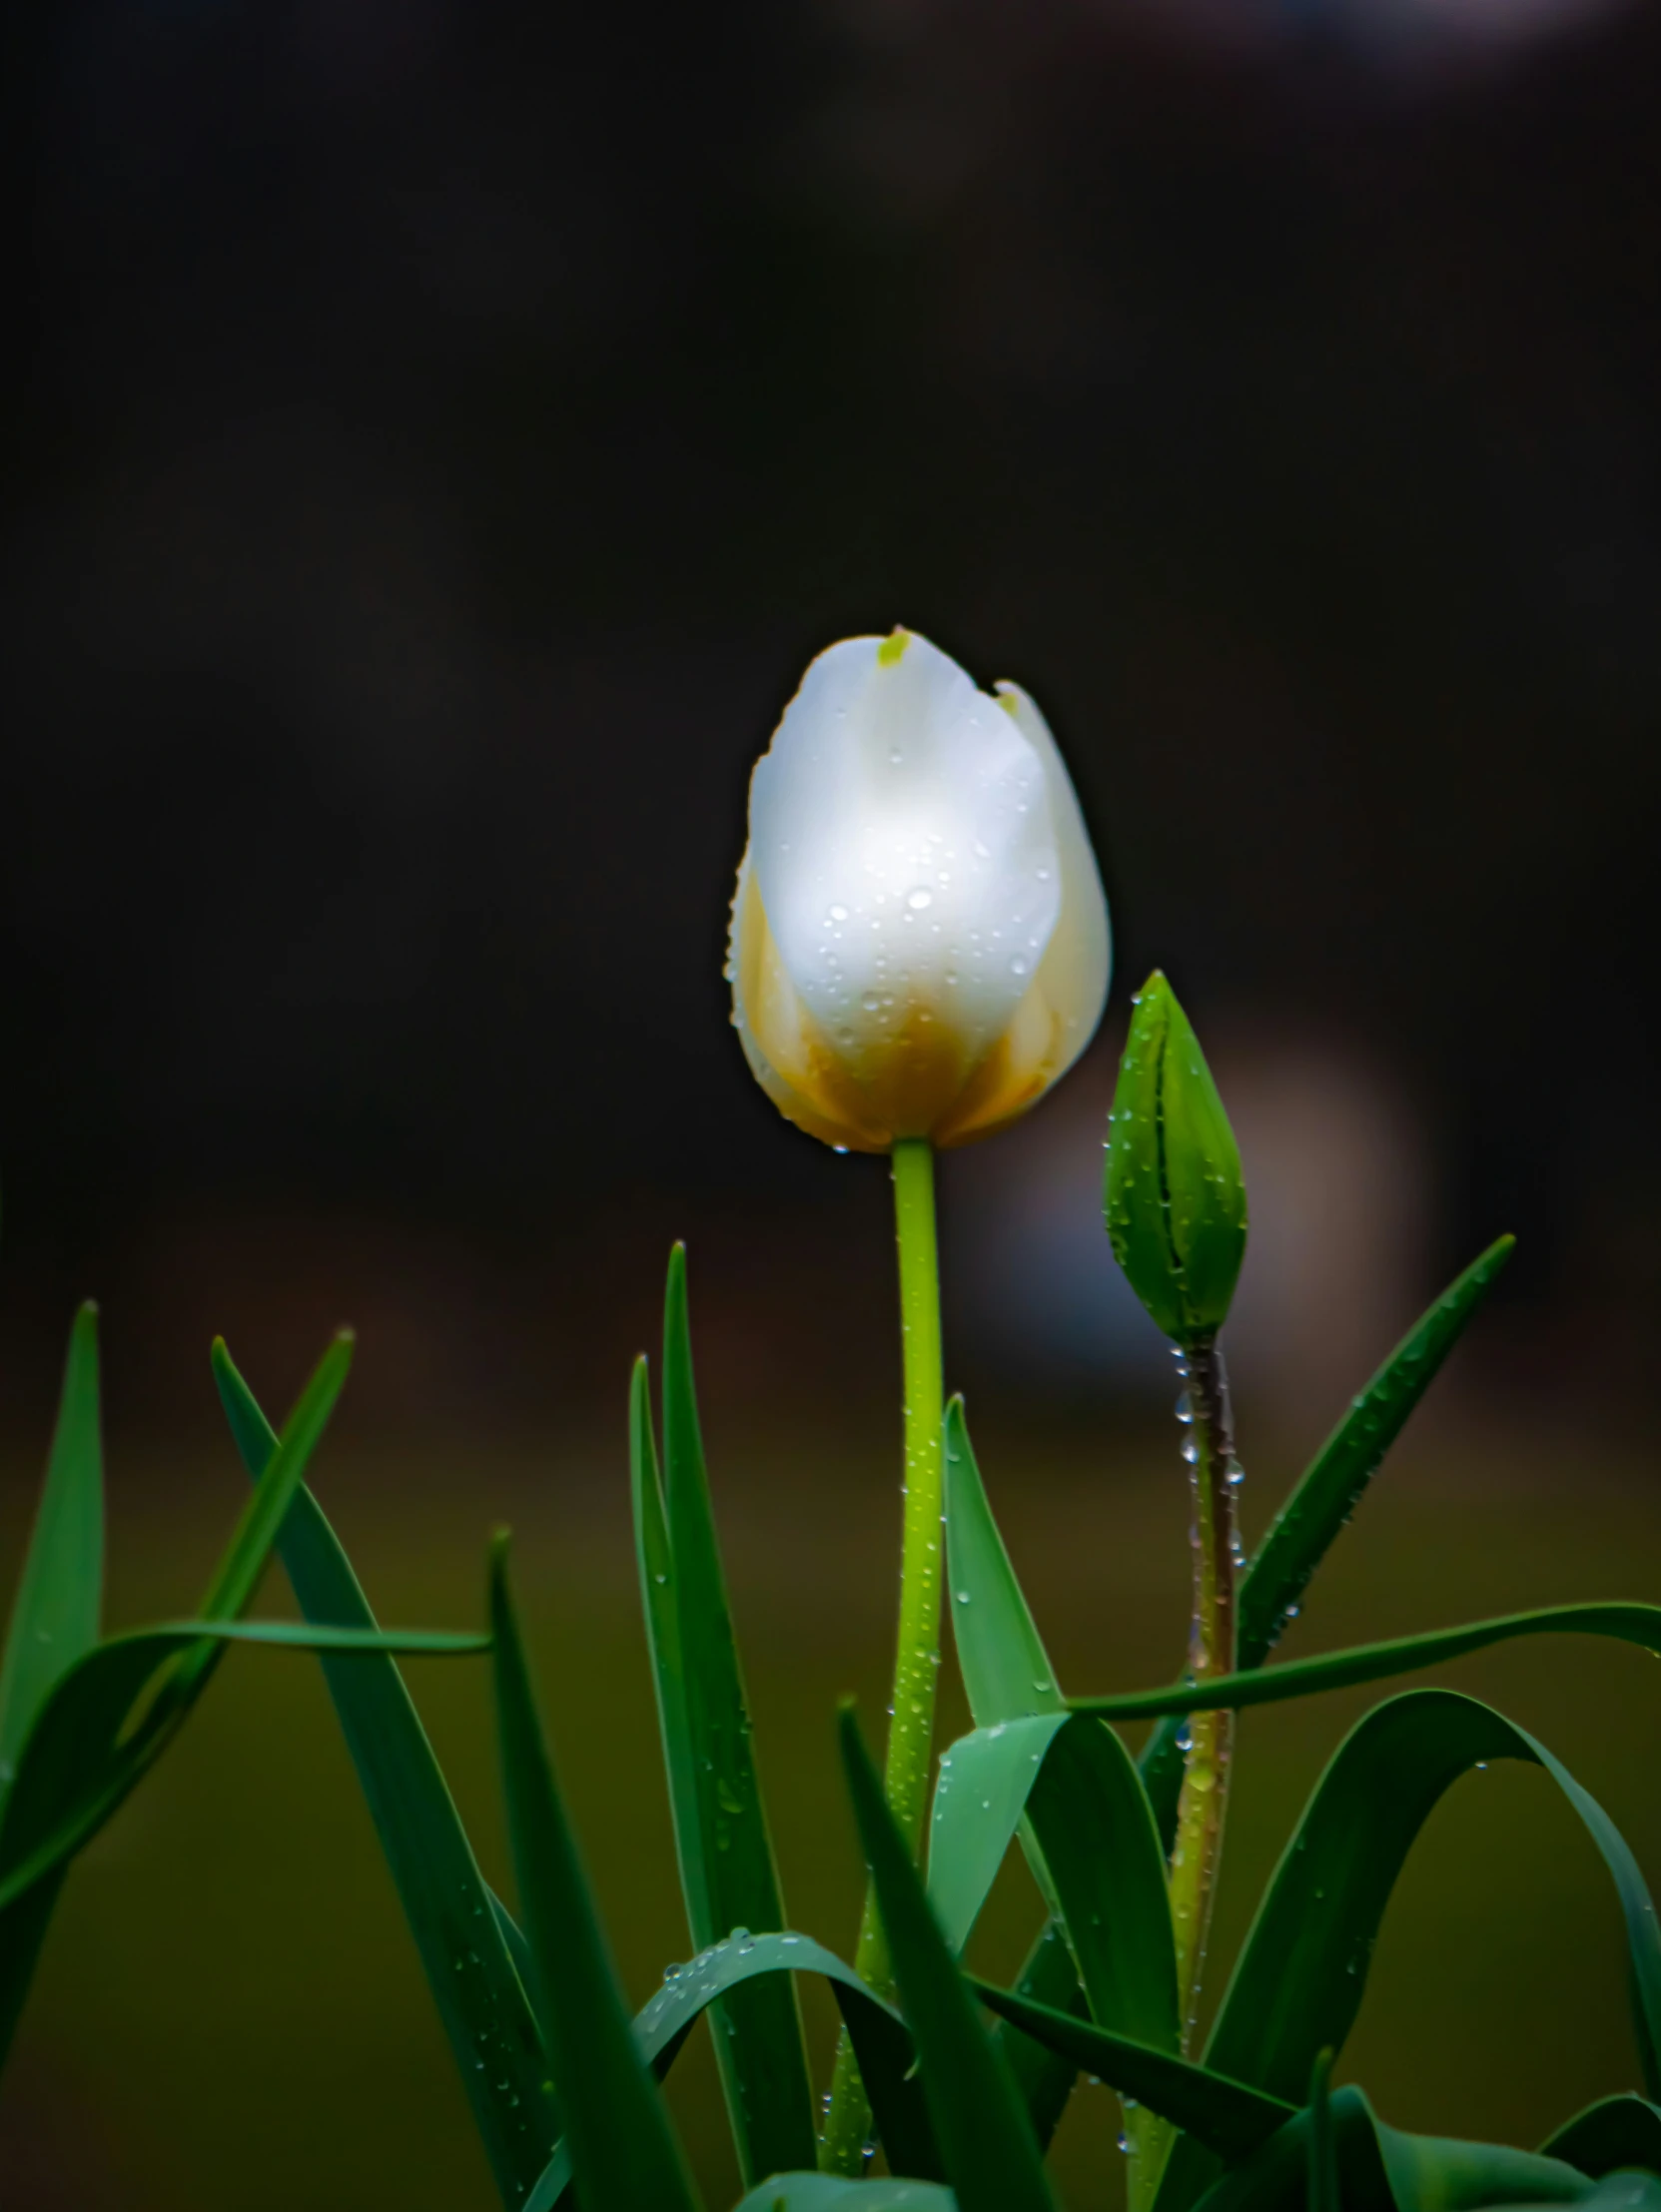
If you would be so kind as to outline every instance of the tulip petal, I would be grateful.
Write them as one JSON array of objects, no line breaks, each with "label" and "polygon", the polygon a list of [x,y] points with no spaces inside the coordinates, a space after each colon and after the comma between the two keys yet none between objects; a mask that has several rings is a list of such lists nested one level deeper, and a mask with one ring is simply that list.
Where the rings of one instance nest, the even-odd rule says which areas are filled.
[{"label": "tulip petal", "polygon": [[1105,1008],[1111,975],[1111,934],[1105,892],[1079,803],[1055,739],[1034,700],[1018,686],[1006,680],[994,686],[1000,701],[1033,749],[1044,771],[1059,864],[1061,895],[1059,916],[1029,991],[1002,1042],[935,1136],[942,1144],[959,1144],[994,1131],[1023,1112],[1070,1068],[1092,1040]]},{"label": "tulip petal", "polygon": [[1030,696],[1016,684],[1004,680],[994,688],[1043,765],[1060,865],[1061,903],[1059,916],[1037,978],[1068,1032],[1067,1050],[1055,1073],[1063,1073],[1087,1046],[1105,1010],[1111,974],[1111,936],[1108,907],[1100,872],[1074,788],[1048,722]]},{"label": "tulip petal", "polygon": [[1012,1023],[1052,940],[1062,902],[1061,864],[1044,757],[1010,714],[927,640],[901,632],[891,639],[857,638],[833,646],[811,665],[752,781],[750,866],[778,955],[811,1021],[868,1099],[870,1115],[897,1134],[928,1134]]},{"label": "tulip petal", "polygon": [[1105,1003],[1111,958],[1106,900],[1077,801],[1052,735],[1032,700],[1011,684],[988,696],[944,653],[911,632],[843,640],[813,661],[751,780],[749,840],[734,902],[729,964],[736,1024],[753,1073],[784,1114],[813,1135],[842,1147],[881,1151],[902,1135],[958,1144],[1002,1126],[1036,1102],[1088,1045]]},{"label": "tulip petal", "polygon": [[[889,1149],[891,1133],[867,1122],[856,1091],[837,1080],[833,1063],[779,957],[746,853],[733,903],[727,974],[733,990],[733,1021],[753,1076],[781,1112],[805,1132],[836,1148],[877,1151]],[[833,1096],[821,1096],[828,1083]]]}]

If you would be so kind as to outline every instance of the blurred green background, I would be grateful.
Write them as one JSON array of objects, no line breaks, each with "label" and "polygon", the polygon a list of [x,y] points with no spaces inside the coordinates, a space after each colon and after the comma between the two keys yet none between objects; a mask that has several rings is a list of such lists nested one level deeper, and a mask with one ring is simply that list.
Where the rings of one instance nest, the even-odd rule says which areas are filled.
[{"label": "blurred green background", "polygon": [[[454,2212],[490,2204],[491,2189],[318,1674],[301,1658],[236,1653],[176,1750],[74,1871],[0,2106],[10,2202],[47,2206],[343,2207],[373,2201]],[[384,1619],[462,1625],[481,1613],[481,1531],[498,1516],[517,1530],[516,1572],[558,1755],[630,1994],[642,2002],[668,1960],[686,1956],[634,1586],[620,1438],[490,1451],[324,1449],[317,1480]],[[1418,2129],[1533,2141],[1593,2095],[1636,2084],[1618,1914],[1602,1866],[1573,1816],[1538,1772],[1499,1764],[1459,1785],[1430,1822],[1386,1919],[1361,2020],[1338,2071],[1364,2081],[1387,2118]],[[888,1656],[895,1510],[882,1434],[828,1441],[801,1421],[762,1442],[718,1404],[707,1409],[721,1520],[792,1919],[846,1950],[858,1907],[857,1863],[830,1743],[834,1697],[850,1687],[880,1717]],[[1652,1596],[1661,1578],[1661,1536],[1643,1460],[1508,1434],[1449,1434],[1434,1422],[1395,1461],[1328,1563],[1290,1649],[1579,1596]],[[981,1445],[1011,1546],[1068,1687],[1131,1687],[1169,1674],[1183,1641],[1187,1502],[1174,1440],[1125,1423],[1035,1442],[994,1419]],[[1449,1676],[1540,1734],[1619,1821],[1652,1875],[1661,1861],[1661,1806],[1652,1753],[1661,1676],[1627,1649],[1541,1642],[1465,1663]],[[238,1499],[238,1474],[224,1451],[185,1462],[127,1455],[114,1474],[116,1618],[182,1609]],[[1246,1716],[1211,1978],[1213,1992],[1303,1795],[1367,1692]],[[506,1882],[486,1669],[466,1661],[412,1665],[418,1700],[488,1872]],[[1069,2206],[1118,2201],[1117,2108],[1107,2091],[1081,2087],[1056,2152]],[[674,2075],[674,2102],[716,2203],[733,2183],[702,2029]],[[1023,1870],[1006,1872],[976,1945],[991,1970],[1010,1972],[1037,1922],[1036,1897]],[[1261,1526],[1277,1477],[1253,1454],[1246,1524]],[[830,2008],[810,1989],[808,2017],[827,2056]],[[954,1681],[948,1727],[964,1725]]]}]

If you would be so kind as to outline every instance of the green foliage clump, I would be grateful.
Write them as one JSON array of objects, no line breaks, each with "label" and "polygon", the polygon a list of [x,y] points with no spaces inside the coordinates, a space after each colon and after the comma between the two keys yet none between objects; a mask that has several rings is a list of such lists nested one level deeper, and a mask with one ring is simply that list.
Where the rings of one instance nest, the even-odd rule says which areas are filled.
[{"label": "green foliage clump", "polygon": [[[1614,1825],[1550,1750],[1490,1707],[1447,1688],[1418,1688],[1376,1704],[1339,1744],[1292,1830],[1202,2044],[1185,1994],[1182,1855],[1197,1798],[1215,1791],[1218,1838],[1228,1771],[1199,1763],[1202,1718],[1438,1665],[1509,1638],[1574,1631],[1661,1652],[1661,1606],[1562,1606],[1277,1664],[1273,1649],[1318,1565],[1509,1255],[1502,1237],[1448,1287],[1359,1393],[1289,1494],[1250,1562],[1213,1556],[1207,1588],[1222,1639],[1176,1683],[1127,1693],[1066,1693],[1001,1539],[959,1399],[944,1417],[946,1547],[955,1646],[975,1726],[940,1758],[923,1861],[917,1864],[851,1709],[839,1719],[839,1756],[896,1986],[880,1990],[788,1919],[764,1806],[698,1420],[683,1254],[670,1261],[659,1447],[644,1359],[632,1379],[629,1432],[635,1542],[691,1957],[631,2020],[594,1906],[522,1646],[504,1538],[490,1550],[487,1637],[384,1633],[304,1475],[346,1376],[350,1347],[336,1344],[279,1435],[219,1343],[216,1383],[254,1492],[196,1619],[99,1642],[102,1500],[95,1321],[77,1320],[43,1498],[0,1667],[0,2046],[11,2035],[67,1864],[173,1739],[232,1637],[316,1650],[507,2212],[693,2212],[700,2199],[658,2086],[707,2012],[748,2212],[1050,2212],[1046,2150],[1081,2072],[1108,2082],[1125,2101],[1131,2212],[1469,2212],[1536,2203],[1661,2212],[1661,1933],[1642,1872]],[[1363,2001],[1373,1944],[1401,1869],[1439,1800],[1466,1772],[1502,1757],[1540,1766],[1578,1817],[1614,1884],[1631,1974],[1635,2078],[1530,2149],[1404,2135],[1331,2071]],[[1150,1313],[1177,1342],[1195,1393],[1182,1406],[1196,1481],[1231,1481],[1232,1432],[1217,1345],[1246,1246],[1246,1196],[1230,1124],[1187,1016],[1157,974],[1139,999],[1110,1127],[1106,1214],[1115,1249]],[[491,1653],[501,1772],[522,1927],[485,1882],[396,1662],[400,1650]],[[820,2129],[795,1988],[801,1974],[822,1976],[839,2008],[870,2115],[871,2143],[851,2173]],[[1010,1849],[1023,1850],[1048,1907],[1024,1969],[1007,1988],[968,1972],[962,1954]],[[306,1617],[297,1628],[241,1620],[274,1549]],[[1156,1724],[1135,1758],[1115,1723]]]}]

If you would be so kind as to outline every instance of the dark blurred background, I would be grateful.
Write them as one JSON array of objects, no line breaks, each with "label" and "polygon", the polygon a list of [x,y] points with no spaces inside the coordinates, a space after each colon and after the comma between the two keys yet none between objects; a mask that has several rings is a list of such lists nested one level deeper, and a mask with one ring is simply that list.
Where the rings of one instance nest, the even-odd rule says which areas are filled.
[{"label": "dark blurred background", "polygon": [[[1182,1645],[1182,1511],[1158,1339],[1116,1283],[1094,1207],[1102,1121],[1129,988],[1159,961],[1194,1011],[1242,1132],[1254,1235],[1233,1340],[1258,1526],[1279,1482],[1441,1278],[1502,1227],[1521,1249],[1319,1621],[1326,1638],[1656,1581],[1649,1353],[1661,1305],[1653,862],[1661,765],[1661,16],[1559,0],[849,0],[689,9],[364,0],[38,0],[7,15],[3,78],[13,340],[0,360],[5,448],[0,915],[0,1403],[8,1561],[21,1545],[73,1299],[105,1307],[118,1619],[182,1609],[238,1496],[205,1372],[220,1327],[276,1409],[342,1317],[360,1325],[360,1366],[319,1481],[389,1615],[473,1619],[486,1522],[514,1518],[545,1596],[548,1679],[636,1982],[678,1942],[632,1602],[616,1414],[672,1234],[690,1236],[708,1422],[724,1443],[735,1582],[823,1933],[855,1886],[823,1726],[837,1687],[879,1694],[890,1629],[896,1358],[883,1173],[791,1131],[752,1087],[727,1028],[721,945],[750,768],[808,657],[833,637],[902,622],[1039,696],[1065,745],[1108,875],[1120,952],[1103,1044],[1021,1132],[949,1162],[943,1190],[952,1356],[1030,1523],[1025,1563],[1077,1685],[1167,1672]],[[72,1882],[1,2113],[18,2205],[243,2203],[484,2204],[465,2121],[317,1689],[298,1663],[240,1658],[182,1749]],[[1527,2137],[1628,2068],[1610,1915],[1577,1843],[1516,1784],[1548,1840],[1494,1871],[1494,1817],[1441,1831],[1399,1957],[1444,1960],[1449,1926],[1474,1928],[1470,2014],[1381,1996],[1364,2069],[1395,2119]],[[1236,1830],[1263,1863],[1334,1721],[1261,1721],[1268,1781]],[[1661,1801],[1631,1769],[1630,1670],[1597,1661],[1604,1792],[1638,1839],[1661,1843]],[[469,1670],[421,1681],[492,1840],[487,1709]],[[1521,1713],[1563,1678],[1517,1658],[1494,1663]],[[1512,2027],[1471,2075],[1499,1987]]]}]

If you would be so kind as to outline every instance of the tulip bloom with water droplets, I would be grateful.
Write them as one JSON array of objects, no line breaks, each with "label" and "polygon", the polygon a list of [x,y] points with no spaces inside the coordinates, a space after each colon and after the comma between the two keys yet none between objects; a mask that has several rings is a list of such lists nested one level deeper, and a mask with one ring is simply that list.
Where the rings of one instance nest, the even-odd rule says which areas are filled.
[{"label": "tulip bloom with water droplets", "polygon": [[1080,1056],[1100,1022],[1110,977],[1110,928],[1101,879],[1071,783],[1052,735],[1034,703],[1013,683],[984,694],[954,661],[919,636],[903,631],[834,644],[813,662],[751,779],[749,837],[734,899],[729,966],[736,1024],[753,1073],[785,1116],[835,1147],[882,1152],[902,1137],[955,1145],[991,1132],[1029,1109]]}]

